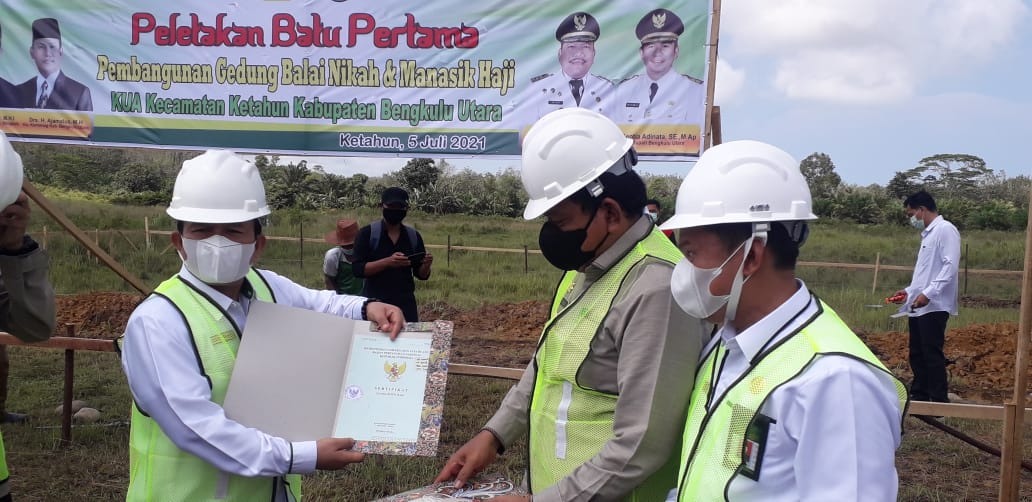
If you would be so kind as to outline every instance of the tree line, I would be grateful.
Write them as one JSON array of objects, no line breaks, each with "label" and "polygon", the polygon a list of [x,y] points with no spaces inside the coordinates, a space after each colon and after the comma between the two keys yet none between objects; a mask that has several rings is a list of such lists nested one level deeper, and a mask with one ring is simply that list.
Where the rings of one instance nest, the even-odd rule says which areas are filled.
[{"label": "tree line", "polygon": [[[803,159],[799,167],[810,186],[816,214],[822,218],[865,224],[906,224],[901,201],[908,195],[924,188],[935,197],[941,213],[962,229],[1024,230],[1027,225],[1029,191],[1032,181],[1028,175],[1008,177],[1004,171],[992,170],[980,157],[963,154],[939,154],[923,158],[914,167],[897,171],[885,184],[853,185],[842,182],[829,155],[816,152]],[[497,215],[511,217],[521,216],[528,197],[522,187],[518,169],[511,167],[492,174],[457,168],[444,159],[416,158],[384,176],[372,177],[362,174],[343,176],[327,172],[322,166],[302,161],[285,163],[277,156],[256,155],[255,162],[265,182],[268,200],[273,209],[338,210],[378,206],[380,193],[388,186],[402,186],[410,192],[412,208],[433,214]],[[134,205],[165,205],[170,200],[174,179],[183,161],[197,155],[189,151],[126,149],[21,143],[14,145],[23,158],[27,177],[38,185],[97,194],[112,203]],[[672,215],[680,178],[672,175],[659,176],[644,174],[649,196],[661,202],[663,219]]]}]

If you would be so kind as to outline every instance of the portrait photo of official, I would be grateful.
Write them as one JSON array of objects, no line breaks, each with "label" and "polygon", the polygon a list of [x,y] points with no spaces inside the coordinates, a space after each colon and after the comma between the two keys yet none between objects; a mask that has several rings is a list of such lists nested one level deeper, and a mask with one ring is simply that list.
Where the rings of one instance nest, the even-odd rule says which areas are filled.
[{"label": "portrait photo of official", "polygon": [[29,48],[29,55],[38,70],[36,75],[17,86],[21,107],[61,110],[93,111],[93,106],[89,88],[64,74],[61,69],[63,54],[62,37],[58,21],[53,18],[41,18],[32,22],[32,42]]},{"label": "portrait photo of official", "polygon": [[527,107],[527,126],[553,110],[571,107],[580,107],[603,113],[614,89],[612,82],[607,79],[591,73],[591,68],[595,61],[596,51],[595,44],[600,35],[600,26],[595,17],[586,12],[574,12],[563,19],[555,31],[555,38],[559,42],[558,53],[559,71],[535,76],[530,79],[529,89],[525,98],[521,102],[521,107]]},{"label": "portrait photo of official", "polygon": [[679,54],[678,38],[684,31],[683,21],[670,10],[660,8],[648,12],[637,24],[635,34],[640,44],[639,52],[645,71],[618,83],[612,106],[607,113],[616,123],[635,124],[670,124],[701,123],[705,100],[706,90],[701,79],[679,73],[673,68]]}]

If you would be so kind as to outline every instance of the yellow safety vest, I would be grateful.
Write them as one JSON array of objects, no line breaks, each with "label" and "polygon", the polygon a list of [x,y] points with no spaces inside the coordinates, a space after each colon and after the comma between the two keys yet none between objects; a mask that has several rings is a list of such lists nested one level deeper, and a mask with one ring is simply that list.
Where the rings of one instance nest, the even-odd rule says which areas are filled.
[{"label": "yellow safety vest", "polygon": [[[659,230],[655,228],[611,268],[607,271],[580,296],[564,308],[560,308],[561,301],[573,285],[577,272],[569,271],[564,274],[553,300],[550,319],[545,325],[535,358],[536,380],[529,413],[529,443],[530,485],[532,493],[538,493],[551,486],[600,452],[603,446],[613,435],[613,419],[618,396],[582,386],[577,379],[578,370],[588,354],[591,341],[600,330],[604,319],[628,273],[638,265],[654,262],[673,264],[682,258],[681,253]],[[662,500],[676,482],[677,456],[672,454],[666,465],[651,476],[629,496],[628,500],[653,501]]]},{"label": "yellow safety vest", "polygon": [[903,417],[908,403],[908,395],[903,383],[893,376],[862,341],[857,337],[830,307],[818,300],[818,315],[800,330],[784,339],[757,362],[720,397],[707,408],[707,400],[711,391],[714,365],[727,354],[721,343],[717,343],[697,370],[694,389],[691,398],[683,439],[678,500],[684,502],[726,500],[728,487],[735,476],[746,472],[751,461],[763,453],[755,442],[747,441],[747,429],[758,417],[758,412],[771,392],[802,373],[815,358],[826,355],[846,356],[863,362],[893,377]]},{"label": "yellow safety vest", "polygon": [[6,496],[10,491],[9,470],[6,461],[6,453],[2,438],[0,435],[0,497]]},{"label": "yellow safety vest", "polygon": [[[205,501],[244,502],[273,500],[274,490],[285,481],[281,478],[237,476],[220,471],[204,460],[180,449],[167,437],[158,424],[133,403],[130,427],[130,481],[126,501],[173,501],[196,502]],[[156,295],[166,298],[179,310],[187,322],[201,366],[200,370],[210,382],[213,402],[221,405],[224,400],[240,340],[240,334],[234,324],[220,307],[177,276],[163,282],[155,291]],[[256,300],[274,302],[274,297],[267,283],[253,268],[246,278],[252,289]],[[301,479],[299,475],[286,475],[286,483],[292,496],[299,501],[301,497]]]}]

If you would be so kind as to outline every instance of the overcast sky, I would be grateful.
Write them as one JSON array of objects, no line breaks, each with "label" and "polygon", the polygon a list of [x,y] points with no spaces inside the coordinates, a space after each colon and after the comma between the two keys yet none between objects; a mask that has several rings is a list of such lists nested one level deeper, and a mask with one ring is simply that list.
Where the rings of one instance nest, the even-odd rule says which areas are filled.
[{"label": "overcast sky", "polygon": [[[789,151],[800,160],[816,150],[830,155],[845,183],[885,185],[895,172],[915,166],[922,157],[942,153],[963,153],[983,157],[991,168],[1011,175],[1032,174],[1027,146],[1032,140],[1032,18],[1029,5],[1023,0],[730,0],[723,2],[715,101],[721,108],[724,140],[755,139],[770,142]],[[408,159],[309,157],[310,165],[321,164],[330,172],[349,175],[359,172],[374,176],[399,169]],[[448,159],[455,167],[491,172],[519,165],[517,160]],[[661,174],[684,174],[691,164],[654,162],[640,166],[643,171]]]}]

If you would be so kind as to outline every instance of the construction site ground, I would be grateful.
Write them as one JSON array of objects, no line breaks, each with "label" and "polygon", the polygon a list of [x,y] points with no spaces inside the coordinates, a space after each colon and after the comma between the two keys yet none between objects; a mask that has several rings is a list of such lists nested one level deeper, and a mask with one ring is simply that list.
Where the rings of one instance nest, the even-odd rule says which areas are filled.
[{"label": "construction site ground", "polygon": [[[440,303],[422,306],[421,319],[446,319],[454,322],[451,362],[518,368],[524,367],[533,353],[547,312],[547,305],[542,302],[527,302],[489,305],[470,311],[462,311]],[[948,331],[946,337],[946,355],[952,362],[948,367],[951,391],[967,401],[998,404],[1013,396],[1016,323],[974,324]],[[75,295],[62,295],[57,298],[58,325],[75,324],[77,336],[92,338],[112,338],[120,334],[132,310],[140,300],[140,296],[124,293],[98,292]],[[911,378],[907,361],[908,334],[898,332],[861,332],[857,333],[887,366],[906,382]],[[1012,303],[986,298],[964,298],[964,305],[1008,306]]]}]

